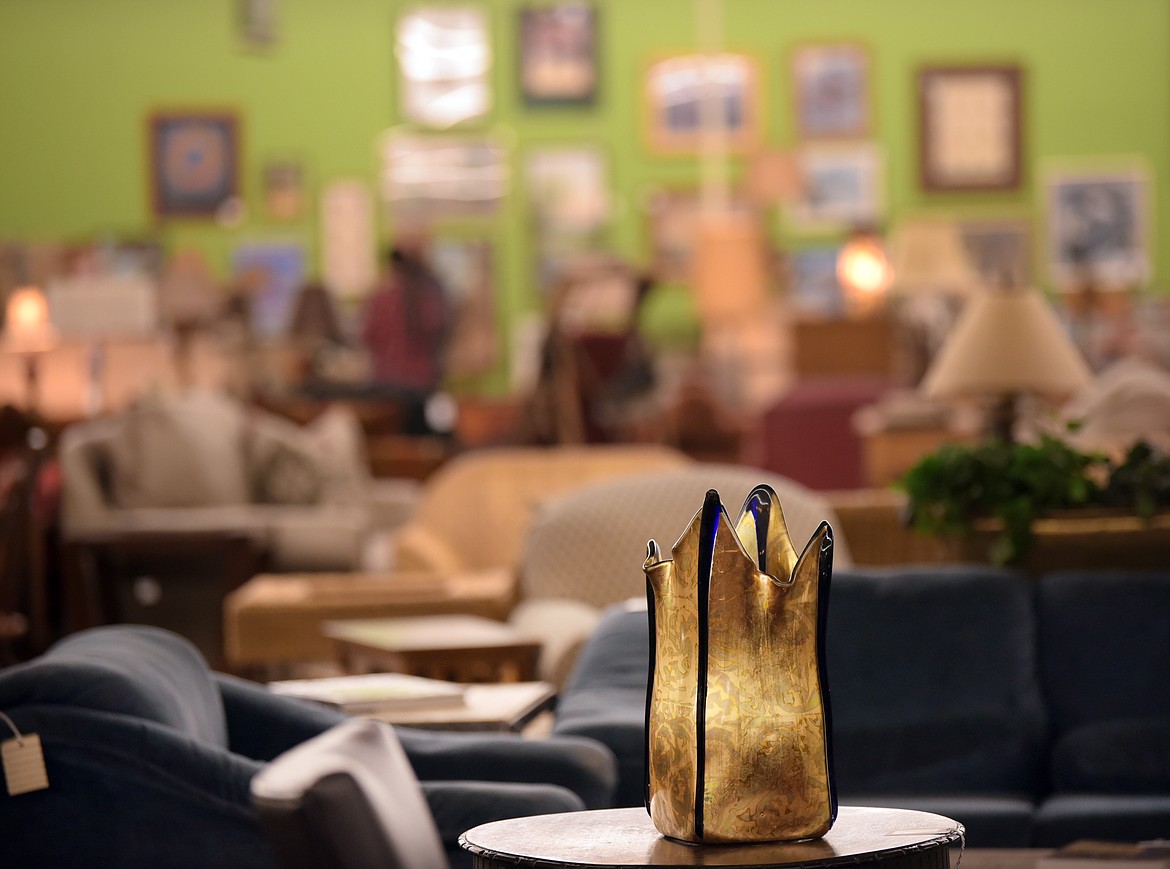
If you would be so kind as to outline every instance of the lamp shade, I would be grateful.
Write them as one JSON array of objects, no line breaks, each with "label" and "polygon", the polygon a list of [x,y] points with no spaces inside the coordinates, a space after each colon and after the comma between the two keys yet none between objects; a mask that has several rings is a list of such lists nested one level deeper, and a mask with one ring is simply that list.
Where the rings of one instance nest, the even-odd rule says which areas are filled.
[{"label": "lamp shade", "polygon": [[59,332],[50,320],[48,304],[44,295],[38,288],[29,286],[15,289],[7,300],[3,334],[0,343],[5,351],[19,353],[38,353],[52,349],[59,341]]},{"label": "lamp shade", "polygon": [[891,290],[896,294],[929,294],[966,295],[979,286],[981,280],[962,242],[957,225],[954,221],[941,219],[920,219],[901,222],[893,237],[892,244],[893,267],[895,279]]},{"label": "lamp shade", "polygon": [[970,298],[942,349],[924,378],[922,389],[929,397],[956,397],[1029,392],[1052,395],[1067,395],[1080,389],[1092,382],[1092,375],[1082,355],[1069,339],[1048,303],[1034,290],[984,292]]}]

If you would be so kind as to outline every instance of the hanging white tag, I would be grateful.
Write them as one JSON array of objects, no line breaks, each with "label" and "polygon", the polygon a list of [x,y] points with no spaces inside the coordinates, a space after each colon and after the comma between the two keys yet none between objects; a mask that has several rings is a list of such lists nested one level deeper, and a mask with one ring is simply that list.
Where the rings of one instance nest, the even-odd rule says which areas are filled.
[{"label": "hanging white tag", "polygon": [[48,788],[49,786],[40,737],[34,733],[12,738],[0,743],[0,756],[7,785],[8,795],[13,796]]}]

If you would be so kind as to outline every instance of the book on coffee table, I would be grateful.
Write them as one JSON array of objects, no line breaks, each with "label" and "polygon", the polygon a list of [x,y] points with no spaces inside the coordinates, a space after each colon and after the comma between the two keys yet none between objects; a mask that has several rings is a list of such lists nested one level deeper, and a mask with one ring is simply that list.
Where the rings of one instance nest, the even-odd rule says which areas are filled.
[{"label": "book on coffee table", "polygon": [[466,686],[461,684],[398,673],[376,673],[313,679],[287,680],[269,683],[268,687],[273,693],[319,702],[353,714],[384,712],[389,710],[456,707],[463,705]]}]

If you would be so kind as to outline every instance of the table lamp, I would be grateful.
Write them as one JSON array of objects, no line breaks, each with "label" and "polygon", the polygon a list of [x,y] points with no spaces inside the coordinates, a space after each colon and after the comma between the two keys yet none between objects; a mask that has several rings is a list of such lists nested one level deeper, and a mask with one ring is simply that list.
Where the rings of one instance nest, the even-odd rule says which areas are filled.
[{"label": "table lamp", "polygon": [[970,299],[922,383],[922,390],[928,397],[940,398],[996,396],[996,402],[990,420],[991,433],[1009,443],[1013,441],[1019,395],[1026,393],[1068,395],[1088,385],[1092,375],[1082,355],[1065,333],[1052,308],[1036,291],[1029,289],[983,291]]},{"label": "table lamp", "polygon": [[904,380],[910,384],[918,383],[939,351],[955,322],[963,299],[982,286],[983,282],[964,246],[956,221],[941,217],[907,219],[900,223],[893,234],[891,245],[895,279],[890,290],[900,333],[900,361],[904,369]]},{"label": "table lamp", "polygon": [[882,307],[895,273],[890,264],[881,238],[876,231],[866,228],[857,228],[851,235],[842,248],[837,258],[836,269],[838,280],[845,294],[846,305],[851,315],[862,317],[870,315]]},{"label": "table lamp", "polygon": [[938,218],[924,218],[902,221],[894,232],[891,246],[895,279],[891,292],[905,296],[919,295],[967,296],[983,283],[973,264],[960,236],[957,224],[953,220]]},{"label": "table lamp", "polygon": [[14,290],[7,300],[4,328],[0,341],[0,348],[7,352],[23,355],[25,364],[25,392],[27,408],[30,413],[35,414],[39,403],[39,355],[56,347],[60,340],[58,330],[50,320],[48,304],[43,293],[37,287],[27,286]]}]

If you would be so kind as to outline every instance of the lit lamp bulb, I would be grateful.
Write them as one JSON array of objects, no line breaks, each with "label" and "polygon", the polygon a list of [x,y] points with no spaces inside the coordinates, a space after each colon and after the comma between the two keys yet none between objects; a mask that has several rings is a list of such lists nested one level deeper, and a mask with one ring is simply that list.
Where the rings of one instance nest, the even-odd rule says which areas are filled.
[{"label": "lit lamp bulb", "polygon": [[43,293],[35,287],[24,287],[16,290],[10,295],[6,307],[3,341],[6,349],[13,352],[36,353],[51,349],[58,341],[57,331],[50,320],[48,304]]},{"label": "lit lamp bulb", "polygon": [[35,287],[23,287],[13,291],[6,302],[4,330],[0,337],[0,349],[25,356],[26,401],[29,411],[35,413],[38,402],[38,354],[51,350],[59,341],[58,331],[50,320],[48,304],[43,293]]},{"label": "lit lamp bulb", "polygon": [[859,231],[845,244],[838,256],[836,268],[838,280],[845,292],[847,308],[853,316],[866,316],[880,307],[884,301],[885,295],[893,280],[893,271],[881,240],[875,233],[868,231]]}]

